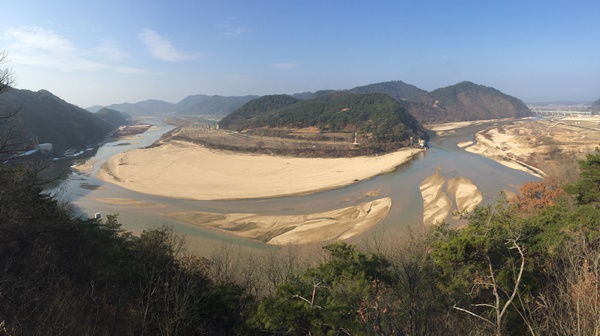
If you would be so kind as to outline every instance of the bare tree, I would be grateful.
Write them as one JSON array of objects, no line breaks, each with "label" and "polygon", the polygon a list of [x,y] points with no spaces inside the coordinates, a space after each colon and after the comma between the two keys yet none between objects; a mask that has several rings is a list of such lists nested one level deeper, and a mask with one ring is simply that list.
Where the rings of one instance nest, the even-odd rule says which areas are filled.
[{"label": "bare tree", "polygon": [[[16,108],[12,107],[7,104],[0,104],[0,159],[4,159],[6,157],[24,150],[31,144],[23,138],[23,133],[15,116],[20,112],[20,107]],[[0,95],[2,94],[14,84],[14,76],[11,68],[4,65],[9,61],[6,51],[0,51]]]},{"label": "bare tree", "polygon": [[13,73],[11,68],[5,67],[3,65],[9,62],[7,51],[0,51],[0,93],[3,92],[7,88],[11,87],[14,83],[14,78]]},{"label": "bare tree", "polygon": [[549,335],[600,335],[600,254],[598,247],[600,242],[598,238],[588,238],[582,233],[578,233],[571,242],[566,245],[563,251],[556,253],[555,257],[544,267],[550,271],[550,279],[548,287],[543,291],[538,300],[538,305],[535,311],[536,318],[540,324],[542,332]]}]

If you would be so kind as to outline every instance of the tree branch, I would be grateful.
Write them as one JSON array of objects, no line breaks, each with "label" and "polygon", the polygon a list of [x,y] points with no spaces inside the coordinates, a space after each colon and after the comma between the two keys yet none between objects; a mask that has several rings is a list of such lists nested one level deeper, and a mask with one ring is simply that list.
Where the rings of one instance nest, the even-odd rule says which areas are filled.
[{"label": "tree branch", "polygon": [[493,326],[495,326],[497,325],[488,319],[472,312],[468,310],[458,307],[455,304],[452,308],[466,313],[483,320],[487,322]]}]

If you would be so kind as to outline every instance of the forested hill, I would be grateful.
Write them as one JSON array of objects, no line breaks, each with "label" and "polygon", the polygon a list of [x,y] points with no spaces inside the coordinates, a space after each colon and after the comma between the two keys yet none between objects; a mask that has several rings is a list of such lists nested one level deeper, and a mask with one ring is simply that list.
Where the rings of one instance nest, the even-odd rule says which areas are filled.
[{"label": "forested hill", "polygon": [[427,94],[422,94],[415,97],[412,101],[423,104],[427,109],[420,108],[416,104],[411,110],[415,117],[424,123],[433,122],[445,122],[475,120],[481,120],[503,118],[518,118],[532,116],[530,109],[523,102],[516,98],[505,94],[493,88],[475,84],[471,82],[466,81],[457,84],[435,90]]},{"label": "forested hill", "polygon": [[405,83],[401,81],[391,81],[389,82],[385,82],[372,84],[364,86],[356,87],[350,90],[351,92],[360,93],[384,93],[389,95],[399,101],[401,100],[410,99],[414,98],[416,96],[427,92],[413,85]]},{"label": "forested hill", "polygon": [[71,148],[79,148],[100,142],[115,126],[92,113],[67,102],[45,90],[35,92],[27,90],[9,89],[0,96],[0,108],[5,112],[18,111],[15,117],[19,120],[20,134],[25,138],[33,140],[37,139],[38,143],[52,143],[55,152]]},{"label": "forested hill", "polygon": [[128,114],[111,109],[107,108],[103,108],[98,111],[94,114],[115,128],[119,126],[127,124],[131,118]]},{"label": "forested hill", "polygon": [[[413,85],[398,81],[391,81],[356,87],[346,91],[357,93],[381,93],[389,95],[394,98],[412,115],[421,123],[435,123],[503,118],[517,118],[531,116],[531,112],[523,102],[516,98],[505,94],[493,88],[475,84],[467,81],[428,92]],[[330,91],[319,91],[315,93],[304,93],[293,96],[302,99],[315,98],[318,92],[332,93]]]},{"label": "forested hill", "polygon": [[245,104],[235,111],[222,119],[219,123],[220,126],[228,129],[241,130],[253,127],[261,127],[260,123],[264,123],[263,119],[271,114],[275,114],[280,109],[301,101],[289,95],[268,95],[252,100]]},{"label": "forested hill", "polygon": [[239,131],[247,129],[263,127],[280,128],[296,128],[317,127],[320,131],[335,132],[360,132],[380,142],[394,142],[406,140],[412,136],[426,137],[426,133],[421,127],[418,121],[403,108],[395,99],[388,95],[379,93],[359,94],[346,91],[341,91],[307,100],[299,101],[292,97],[284,95],[274,96],[266,96],[250,102],[223,119],[220,123],[223,128]]}]

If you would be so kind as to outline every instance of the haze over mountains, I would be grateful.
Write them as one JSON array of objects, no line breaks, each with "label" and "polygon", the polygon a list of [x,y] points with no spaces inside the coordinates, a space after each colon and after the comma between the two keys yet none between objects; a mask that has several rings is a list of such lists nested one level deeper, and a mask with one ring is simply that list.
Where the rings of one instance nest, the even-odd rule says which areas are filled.
[{"label": "haze over mountains", "polygon": [[[391,96],[421,123],[432,123],[516,117],[524,117],[532,115],[526,105],[517,98],[507,95],[493,88],[475,84],[467,81],[429,92],[401,81],[391,81],[356,87],[349,90],[341,90],[354,93],[382,93]],[[158,115],[165,114],[188,115],[202,115],[225,116],[258,96],[227,97],[219,96],[193,95],[187,97],[178,103],[174,104],[156,100],[150,100],[133,104],[112,104],[110,108],[133,115]],[[314,92],[295,93],[292,97],[302,100],[329,95],[340,90],[322,90]]]},{"label": "haze over mountains", "polygon": [[[114,104],[107,106],[108,108],[126,113],[132,116],[156,116],[169,114],[182,115],[199,115],[224,116],[230,113],[249,101],[259,97],[254,95],[242,96],[234,96],[230,97],[214,95],[214,96],[199,94],[197,95],[190,95],[179,102],[175,104],[159,100],[148,100],[136,103],[128,103]],[[98,105],[91,107],[86,109],[95,113],[103,107]]]},{"label": "haze over mountains", "polygon": [[600,111],[600,99],[597,100],[597,101],[593,103],[591,107],[593,111]]}]

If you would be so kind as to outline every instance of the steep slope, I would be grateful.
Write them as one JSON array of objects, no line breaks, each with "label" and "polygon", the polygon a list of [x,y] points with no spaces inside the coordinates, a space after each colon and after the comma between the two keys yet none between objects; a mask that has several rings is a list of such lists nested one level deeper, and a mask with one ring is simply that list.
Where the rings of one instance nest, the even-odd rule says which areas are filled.
[{"label": "steep slope", "polygon": [[426,93],[426,91],[419,88],[413,85],[400,81],[391,81],[389,82],[376,83],[372,84],[358,87],[356,87],[350,90],[351,92],[360,93],[382,93],[387,94],[399,101],[406,99],[410,99],[420,94]]},{"label": "steep slope", "polygon": [[20,122],[23,136],[30,139],[36,139],[40,143],[51,142],[56,153],[69,148],[80,148],[90,144],[94,144],[100,141],[112,130],[113,126],[92,113],[67,102],[45,90],[34,92],[26,90],[9,89],[0,96],[0,108],[7,111],[20,110],[16,116]]},{"label": "steep slope", "polygon": [[230,97],[214,95],[216,96],[196,95],[194,96],[189,96],[185,98],[175,106],[177,115],[201,115],[224,116],[234,111],[251,100],[259,97],[257,96],[232,96]]},{"label": "steep slope", "polygon": [[360,132],[377,142],[393,142],[406,141],[412,136],[426,137],[426,134],[416,119],[408,113],[395,99],[388,95],[378,93],[360,94],[341,91],[312,99],[294,102],[295,98],[288,96],[268,96],[252,101],[222,120],[220,126],[238,131],[253,128],[268,127],[272,128],[279,127],[297,129],[309,127],[315,127],[322,131],[331,132]]},{"label": "steep slope", "polygon": [[418,95],[411,99],[412,102],[422,104],[424,107],[414,104],[408,109],[416,118],[423,123],[448,122],[458,121],[481,120],[503,118],[518,118],[532,116],[530,109],[523,102],[516,98],[505,94],[493,88],[475,84],[471,82],[466,81],[457,84],[435,90],[429,93],[425,93]]}]

